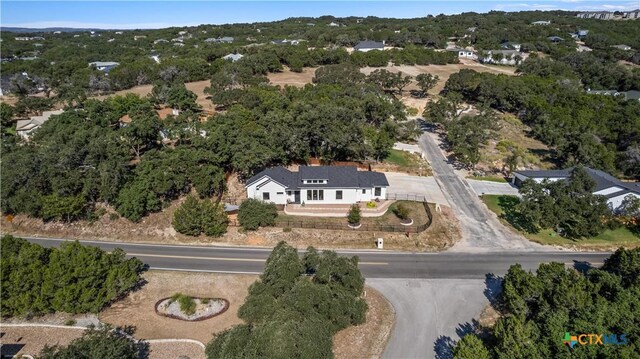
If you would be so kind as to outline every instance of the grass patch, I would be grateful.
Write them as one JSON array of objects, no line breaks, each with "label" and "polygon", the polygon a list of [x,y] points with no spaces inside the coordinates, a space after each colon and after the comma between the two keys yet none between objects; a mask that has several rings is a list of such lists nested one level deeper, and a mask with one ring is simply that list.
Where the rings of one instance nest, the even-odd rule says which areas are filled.
[{"label": "grass patch", "polygon": [[598,236],[580,239],[578,240],[566,238],[559,235],[552,230],[546,229],[538,231],[534,228],[529,227],[521,221],[518,215],[514,213],[514,208],[519,202],[519,198],[515,196],[503,195],[484,195],[480,197],[490,210],[497,214],[501,222],[511,227],[522,234],[528,239],[541,244],[550,245],[573,246],[588,248],[611,247],[617,247],[622,246],[631,247],[640,245],[640,237],[625,227],[621,227],[611,230],[607,229]]},{"label": "grass patch", "polygon": [[187,315],[193,315],[196,310],[196,304],[193,298],[189,296],[185,295],[181,293],[175,293],[171,298],[171,302],[177,301],[182,312]]},{"label": "grass patch", "polygon": [[476,180],[485,181],[495,182],[502,183],[506,183],[508,182],[505,178],[496,176],[469,176],[468,179],[472,179]]},{"label": "grass patch", "polygon": [[406,151],[391,149],[388,156],[383,161],[390,164],[392,164],[403,167],[407,167],[411,166],[416,162],[415,158],[416,155]]}]

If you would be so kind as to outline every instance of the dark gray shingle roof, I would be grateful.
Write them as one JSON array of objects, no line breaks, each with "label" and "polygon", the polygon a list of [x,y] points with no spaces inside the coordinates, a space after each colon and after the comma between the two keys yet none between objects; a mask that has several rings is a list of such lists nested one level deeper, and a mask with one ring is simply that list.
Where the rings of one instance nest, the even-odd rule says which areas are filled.
[{"label": "dark gray shingle roof", "polygon": [[[607,173],[602,171],[586,167],[584,169],[590,177],[595,181],[596,185],[594,191],[598,191],[615,186],[640,194],[640,183],[628,182],[623,182]],[[532,177],[539,178],[566,178],[570,177],[574,167],[561,170],[532,170],[518,171],[514,172],[530,178]],[[620,191],[612,194],[613,197],[620,195]]]},{"label": "dark gray shingle roof", "polygon": [[[248,186],[266,176],[270,177],[275,181],[284,185],[289,189],[307,188],[311,187],[316,188],[326,187],[327,188],[369,188],[379,186],[388,186],[389,184],[384,173],[367,171],[358,171],[356,167],[348,166],[299,166],[299,172],[292,172],[282,167],[276,167],[267,169],[257,174],[248,180],[246,185]],[[328,180],[327,184],[309,184],[303,183],[303,180]]]},{"label": "dark gray shingle roof", "polygon": [[361,41],[357,44],[354,47],[355,50],[364,49],[380,49],[380,50],[384,49],[384,44],[381,42],[366,40],[365,41]]}]

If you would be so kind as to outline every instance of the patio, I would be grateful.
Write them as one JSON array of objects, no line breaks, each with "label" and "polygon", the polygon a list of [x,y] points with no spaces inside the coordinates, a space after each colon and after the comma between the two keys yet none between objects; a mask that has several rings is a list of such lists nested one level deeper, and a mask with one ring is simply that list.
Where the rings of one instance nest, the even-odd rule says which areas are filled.
[{"label": "patio", "polygon": [[[346,217],[351,205],[349,204],[305,204],[304,206],[300,204],[286,204],[284,210],[285,214],[299,216],[328,217]],[[372,202],[376,204],[375,208],[366,207],[368,202],[358,202],[361,212],[361,217],[379,217],[384,215],[387,211],[390,205],[396,201],[393,200],[381,200],[378,202]]]}]

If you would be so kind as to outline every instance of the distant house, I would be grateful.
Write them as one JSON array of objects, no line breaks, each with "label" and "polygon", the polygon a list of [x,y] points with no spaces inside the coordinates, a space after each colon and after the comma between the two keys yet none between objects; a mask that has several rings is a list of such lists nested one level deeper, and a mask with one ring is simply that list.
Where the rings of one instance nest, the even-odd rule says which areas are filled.
[{"label": "distant house", "polygon": [[219,38],[208,38],[205,40],[203,41],[210,43],[232,43],[234,42],[234,38],[232,37],[221,37]]},{"label": "distant house", "polygon": [[477,27],[470,27],[466,29],[468,30],[466,31],[471,32],[475,32],[477,29]]},{"label": "distant house", "polygon": [[169,43],[169,41],[165,39],[158,39],[153,42],[154,46],[155,44],[164,43]]},{"label": "distant house", "polygon": [[222,57],[222,59],[227,60],[231,60],[229,61],[235,62],[243,58],[244,56],[245,55],[233,53],[235,54],[229,54]]},{"label": "distant house", "polygon": [[583,12],[579,13],[576,15],[578,18],[589,19],[610,20],[614,18],[614,13],[613,12],[605,11],[595,11],[591,12]]},{"label": "distant house", "polygon": [[[640,198],[640,183],[636,182],[623,182],[612,176],[602,171],[585,167],[585,170],[589,176],[596,184],[593,194],[602,195],[607,198],[607,202],[612,210],[617,210],[625,198],[630,195]],[[562,170],[532,170],[518,171],[514,172],[513,184],[520,187],[525,180],[530,179],[536,182],[540,183],[546,180],[550,182],[569,179],[574,168],[572,167]]]},{"label": "distant house", "polygon": [[521,44],[507,41],[502,43],[501,42],[500,47],[503,49],[514,49],[518,51],[520,51],[521,47]]},{"label": "distant house", "polygon": [[43,37],[28,37],[22,36],[20,37],[15,37],[15,40],[18,41],[27,41],[38,40],[42,41],[46,39]]},{"label": "distant house", "polygon": [[315,23],[306,23],[307,26],[315,26]]},{"label": "distant house", "polygon": [[483,63],[488,63],[506,65],[516,65],[526,58],[528,56],[516,50],[488,50],[478,57],[479,61]]},{"label": "distant house", "polygon": [[620,45],[614,45],[610,47],[612,47],[621,50],[625,51],[629,51],[632,50],[631,46],[623,44],[618,44]]},{"label": "distant house", "polygon": [[98,62],[93,62],[89,63],[89,66],[95,68],[100,71],[107,72],[108,72],[112,69],[118,66],[120,64],[117,62],[108,62],[96,61]]},{"label": "distant house", "polygon": [[121,31],[116,31],[115,34],[117,35],[121,35],[124,33]]},{"label": "distant house", "polygon": [[366,52],[373,50],[384,50],[384,42],[381,42],[365,40],[366,41],[361,41],[353,47],[355,51]]},{"label": "distant house", "polygon": [[533,25],[550,25],[551,23],[551,21],[536,21],[531,23]]},{"label": "distant house", "polygon": [[144,39],[148,36],[142,35],[138,35],[134,36],[134,41],[136,41],[140,39]]},{"label": "distant house", "polygon": [[389,185],[385,174],[380,172],[362,171],[350,166],[300,166],[298,172],[293,172],[283,167],[276,167],[267,169],[250,178],[245,185],[248,197],[277,204],[297,203],[316,204],[350,204],[386,198],[386,189]]},{"label": "distant house", "polygon": [[340,26],[340,24],[333,22],[332,22],[327,25],[331,27],[336,27]]},{"label": "distant house", "polygon": [[40,127],[43,123],[47,121],[54,115],[58,115],[62,114],[65,110],[56,110],[52,111],[45,111],[39,116],[34,116],[27,120],[21,120],[17,121],[16,127],[16,131],[18,135],[25,139],[28,139],[33,131]]},{"label": "distant house", "polygon": [[551,36],[547,37],[548,40],[555,43],[559,42],[564,41],[564,39],[558,36]]},{"label": "distant house", "polygon": [[446,50],[457,54],[458,58],[477,59],[477,55],[475,51],[465,49],[461,48],[451,48]]},{"label": "distant house", "polygon": [[298,39],[296,40],[281,39],[283,40],[278,39],[276,40],[272,40],[271,42],[272,44],[281,45],[299,45],[301,41],[302,42],[307,40]]},{"label": "distant house", "polygon": [[640,101],[640,91],[628,91],[606,90],[587,90],[586,93],[588,94],[599,95],[620,97],[621,98],[628,101],[631,100]]},{"label": "distant house", "polygon": [[53,34],[60,34],[63,32],[59,31],[54,31]]},{"label": "distant house", "polygon": [[627,19],[631,19],[635,20],[636,19],[640,19],[640,9],[635,9],[637,10],[634,10],[626,12],[623,13],[623,17]]},{"label": "distant house", "polygon": [[160,64],[160,59],[159,55],[152,55],[149,57],[153,60],[158,64]]},{"label": "distant house", "polygon": [[590,30],[578,30],[576,33],[579,39],[583,39],[588,35],[589,31]]}]

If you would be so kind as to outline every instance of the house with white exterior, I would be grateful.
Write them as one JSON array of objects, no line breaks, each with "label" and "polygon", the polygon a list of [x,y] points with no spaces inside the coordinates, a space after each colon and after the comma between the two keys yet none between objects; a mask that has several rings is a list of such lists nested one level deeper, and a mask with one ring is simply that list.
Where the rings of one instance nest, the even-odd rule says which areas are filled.
[{"label": "house with white exterior", "polygon": [[[634,196],[640,199],[640,183],[636,182],[623,182],[612,176],[602,171],[584,167],[585,170],[589,176],[596,184],[593,193],[605,196],[610,207],[614,211],[619,208],[626,196]],[[525,180],[531,179],[537,182],[565,180],[569,178],[574,168],[572,167],[562,170],[532,170],[518,171],[514,172],[513,184],[520,187]]]},{"label": "house with white exterior", "polygon": [[453,47],[455,48],[450,48],[446,50],[457,54],[458,58],[477,59],[477,55],[475,51],[461,48]]},{"label": "house with white exterior", "polygon": [[16,126],[16,131],[19,136],[25,139],[28,139],[33,131],[40,127],[43,123],[49,120],[51,116],[63,114],[64,110],[60,109],[62,110],[46,111],[42,112],[42,115],[38,116],[34,116],[27,120],[18,120]]},{"label": "house with white exterior", "polygon": [[386,190],[389,184],[384,173],[368,171],[358,171],[357,167],[345,166],[300,166],[298,172],[293,172],[283,167],[276,167],[267,169],[250,178],[245,185],[248,197],[281,205],[290,203],[323,204],[352,204],[386,198]]},{"label": "house with white exterior", "polygon": [[367,52],[373,50],[384,50],[385,45],[384,41],[381,42],[365,40],[366,41],[361,41],[353,47],[355,51],[363,52]]},{"label": "house with white exterior", "polygon": [[89,63],[89,66],[95,68],[100,71],[104,72],[108,72],[112,69],[118,66],[120,64],[117,62],[111,62],[95,61],[97,62],[93,62]]},{"label": "house with white exterior", "polygon": [[516,65],[525,59],[528,55],[522,53],[517,50],[488,50],[478,57],[479,61],[483,63],[499,64],[504,65]]},{"label": "house with white exterior", "polygon": [[222,59],[227,60],[231,60],[229,61],[235,62],[243,58],[244,56],[245,55],[234,53],[232,54],[228,54],[222,57]]}]

